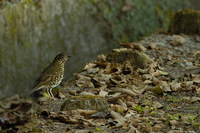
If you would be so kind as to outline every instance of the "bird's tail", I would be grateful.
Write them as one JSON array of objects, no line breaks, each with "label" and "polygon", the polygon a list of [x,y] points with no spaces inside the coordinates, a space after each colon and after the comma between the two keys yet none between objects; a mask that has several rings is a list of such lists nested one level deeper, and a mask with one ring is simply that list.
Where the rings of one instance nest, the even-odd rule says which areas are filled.
[{"label": "bird's tail", "polygon": [[32,89],[28,91],[28,92],[23,95],[23,97],[26,97],[32,93],[36,91],[36,89],[32,88]]}]

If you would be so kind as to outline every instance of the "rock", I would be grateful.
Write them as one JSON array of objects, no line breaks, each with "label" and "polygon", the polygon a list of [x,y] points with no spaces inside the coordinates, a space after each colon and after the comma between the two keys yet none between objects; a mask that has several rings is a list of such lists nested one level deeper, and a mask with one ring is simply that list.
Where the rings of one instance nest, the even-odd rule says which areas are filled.
[{"label": "rock", "polygon": [[186,10],[179,11],[175,14],[170,23],[169,30],[167,31],[173,34],[178,34],[182,33],[187,34],[196,34],[200,35],[200,11],[190,9],[186,9]]},{"label": "rock", "polygon": [[142,69],[147,67],[148,60],[146,58],[143,54],[137,51],[129,50],[123,50],[125,51],[114,52],[110,53],[107,57],[107,60],[112,63],[117,63],[122,64],[126,61],[129,61],[131,64],[133,68],[142,68]]},{"label": "rock", "polygon": [[63,111],[68,110],[74,110],[78,109],[93,110],[104,111],[108,108],[108,104],[106,99],[104,97],[98,96],[84,95],[86,96],[75,96],[71,97],[64,102],[61,106],[61,110]]}]

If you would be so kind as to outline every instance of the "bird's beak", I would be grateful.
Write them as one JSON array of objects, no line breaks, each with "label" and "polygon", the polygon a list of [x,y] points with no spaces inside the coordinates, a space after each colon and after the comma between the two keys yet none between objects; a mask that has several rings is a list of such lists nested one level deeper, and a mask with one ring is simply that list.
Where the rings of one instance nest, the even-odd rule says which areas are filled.
[{"label": "bird's beak", "polygon": [[69,58],[72,57],[68,55],[67,57]]}]

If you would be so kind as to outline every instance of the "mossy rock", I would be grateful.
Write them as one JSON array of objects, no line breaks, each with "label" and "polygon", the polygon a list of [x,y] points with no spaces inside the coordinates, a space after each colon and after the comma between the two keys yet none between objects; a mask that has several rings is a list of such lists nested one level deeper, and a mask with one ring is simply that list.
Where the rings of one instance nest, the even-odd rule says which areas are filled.
[{"label": "mossy rock", "polygon": [[182,33],[187,34],[196,34],[200,35],[200,11],[198,10],[187,9],[185,10],[179,11],[176,13],[175,14],[171,21],[168,32],[174,34],[178,34]]},{"label": "mossy rock", "polygon": [[112,63],[117,63],[122,64],[126,61],[130,61],[131,64],[133,68],[142,68],[142,69],[148,66],[147,65],[148,62],[146,58],[141,52],[137,51],[130,50],[126,50],[126,51],[117,52],[113,52],[111,53],[107,56],[107,60]]},{"label": "mossy rock", "polygon": [[87,110],[93,110],[104,111],[108,108],[108,104],[106,99],[104,97],[98,96],[84,95],[86,96],[77,96],[71,97],[64,102],[61,106],[61,111],[70,110],[82,109]]}]

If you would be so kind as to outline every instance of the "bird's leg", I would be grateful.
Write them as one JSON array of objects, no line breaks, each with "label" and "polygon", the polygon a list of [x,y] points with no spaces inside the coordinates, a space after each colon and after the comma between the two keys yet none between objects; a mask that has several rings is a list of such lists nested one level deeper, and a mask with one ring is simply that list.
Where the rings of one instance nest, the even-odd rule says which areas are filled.
[{"label": "bird's leg", "polygon": [[53,94],[52,92],[52,88],[50,88],[49,90],[49,94],[50,93],[53,100],[57,100],[56,99]]},{"label": "bird's leg", "polygon": [[47,88],[47,92],[51,99],[55,100],[55,99],[51,91],[51,89]]},{"label": "bird's leg", "polygon": [[51,97],[52,97],[49,91],[49,88],[47,88],[47,92],[51,99]]}]

